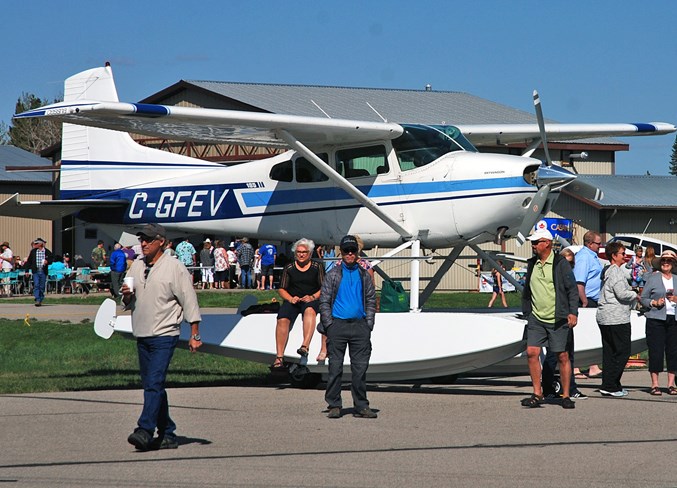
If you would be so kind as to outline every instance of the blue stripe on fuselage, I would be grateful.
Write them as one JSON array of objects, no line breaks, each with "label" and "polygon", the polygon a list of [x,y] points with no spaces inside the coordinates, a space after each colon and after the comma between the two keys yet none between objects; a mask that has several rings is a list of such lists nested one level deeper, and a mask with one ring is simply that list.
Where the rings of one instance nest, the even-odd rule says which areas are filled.
[{"label": "blue stripe on fuselage", "polygon": [[[356,186],[359,190],[371,198],[405,197],[415,195],[484,190],[494,190],[528,186],[522,177],[475,180],[430,182],[402,183]],[[263,206],[287,205],[302,202],[307,203],[354,199],[342,189],[337,187],[323,188],[310,188],[304,189],[301,184],[297,189],[248,192],[242,195],[246,208],[251,208]]]}]

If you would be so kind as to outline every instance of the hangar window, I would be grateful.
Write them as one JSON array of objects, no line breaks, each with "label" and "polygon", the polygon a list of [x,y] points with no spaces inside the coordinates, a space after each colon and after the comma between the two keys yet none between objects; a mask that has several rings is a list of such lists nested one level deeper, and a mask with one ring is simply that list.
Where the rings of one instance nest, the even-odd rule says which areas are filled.
[{"label": "hangar window", "polygon": [[292,161],[286,161],[275,165],[271,168],[270,175],[270,179],[278,181],[290,182],[293,180],[293,176]]},{"label": "hangar window", "polygon": [[337,171],[343,176],[347,178],[366,177],[374,177],[380,174],[390,172],[384,145],[356,148],[338,151],[336,156],[337,162]]},{"label": "hangar window", "polygon": [[476,148],[465,138],[458,128],[451,126],[434,126],[403,124],[404,133],[393,141],[393,146],[396,152],[401,169],[405,171],[424,166],[433,162],[445,154],[456,151],[464,151],[477,152]]},{"label": "hangar window", "polygon": [[[318,182],[327,181],[329,178],[306,159],[302,157],[298,157],[295,162],[296,181],[301,183]],[[328,163],[328,154],[324,153],[321,153],[317,156],[326,163]]]}]

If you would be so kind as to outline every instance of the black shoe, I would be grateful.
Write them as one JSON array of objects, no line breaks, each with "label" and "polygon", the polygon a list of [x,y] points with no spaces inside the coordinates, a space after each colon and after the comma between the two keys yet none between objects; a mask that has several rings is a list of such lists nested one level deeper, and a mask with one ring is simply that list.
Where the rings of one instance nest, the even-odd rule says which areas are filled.
[{"label": "black shoe", "polygon": [[307,347],[302,345],[298,350],[297,348],[297,354],[298,354],[302,357],[308,357],[308,349]]},{"label": "black shoe", "polygon": [[133,433],[129,435],[128,439],[127,439],[129,443],[136,447],[137,450],[143,451],[147,451],[151,448],[152,436],[149,432],[141,428],[136,428]]},{"label": "black shoe", "polygon": [[329,412],[328,413],[327,418],[334,419],[336,419],[341,418],[342,414],[341,413],[341,408],[339,407],[332,407],[334,408],[329,408]]},{"label": "black shoe", "polygon": [[367,408],[357,411],[356,410],[353,414],[354,417],[363,418],[377,418],[377,413],[372,410],[368,407]]},{"label": "black shoe", "polygon": [[572,398],[568,397],[564,397],[561,404],[564,409],[574,409],[575,407],[575,402],[570,399]]},{"label": "black shoe", "polygon": [[35,301],[35,305],[36,307],[40,307],[42,303],[41,301]]},{"label": "black shoe", "polygon": [[177,449],[179,445],[176,437],[172,436],[171,437],[155,438],[151,441],[150,449],[155,450],[173,449]]}]

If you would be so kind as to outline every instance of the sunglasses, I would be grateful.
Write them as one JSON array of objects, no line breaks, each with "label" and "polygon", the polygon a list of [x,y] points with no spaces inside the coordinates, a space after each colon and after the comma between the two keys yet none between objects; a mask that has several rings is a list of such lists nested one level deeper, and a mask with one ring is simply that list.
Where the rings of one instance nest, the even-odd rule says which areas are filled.
[{"label": "sunglasses", "polygon": [[138,236],[140,237],[138,239],[141,244],[143,242],[150,243],[154,242],[156,239],[155,237],[143,236]]},{"label": "sunglasses", "polygon": [[347,249],[342,249],[342,253],[345,254],[356,254],[357,252],[357,248],[345,248]]},{"label": "sunglasses", "polygon": [[532,241],[531,244],[533,246],[535,246],[541,243],[546,243],[550,241],[546,240],[539,240],[537,241]]},{"label": "sunglasses", "polygon": [[599,242],[593,242],[590,244],[594,244],[600,246],[601,246],[602,242],[601,241]]},{"label": "sunglasses", "polygon": [[297,249],[296,254],[307,254],[310,252],[306,250],[307,251],[298,250]]}]

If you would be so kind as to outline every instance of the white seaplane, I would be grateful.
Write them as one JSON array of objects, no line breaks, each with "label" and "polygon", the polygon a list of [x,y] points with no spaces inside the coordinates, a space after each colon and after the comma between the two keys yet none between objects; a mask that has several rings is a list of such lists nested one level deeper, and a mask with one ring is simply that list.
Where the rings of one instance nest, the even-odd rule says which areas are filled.
[{"label": "white seaplane", "polygon": [[[0,215],[53,219],[72,214],[85,221],[119,226],[132,232],[146,222],[158,222],[176,236],[196,234],[245,235],[261,239],[291,241],[304,236],[325,243],[338,242],[346,233],[359,234],[367,247],[377,245],[395,248],[386,257],[411,249],[411,312],[377,315],[369,374],[371,380],[415,379],[463,373],[513,357],[524,349],[523,332],[524,321],[513,314],[420,313],[422,305],[467,245],[488,261],[493,261],[478,244],[515,237],[522,243],[538,219],[548,212],[564,185],[590,200],[603,198],[599,189],[576,180],[576,175],[550,162],[546,140],[569,140],[605,136],[661,135],[676,132],[673,124],[544,124],[538,93],[534,95],[538,124],[430,125],[351,120],[119,102],[110,64],[73,75],[65,81],[64,101],[15,115],[15,119],[38,117],[64,122],[59,201],[21,201],[18,193],[0,204]],[[267,363],[274,358],[274,315],[205,315],[201,331],[205,351]],[[127,132],[170,139],[266,146],[290,149],[280,155],[231,167],[141,146]],[[436,274],[422,293],[419,287],[419,266],[423,248],[453,248]],[[115,330],[130,333],[132,324],[109,303],[100,309],[97,327],[103,336]],[[524,156],[479,153],[473,144],[528,142]],[[312,361],[296,369],[300,379],[326,372],[326,365]],[[300,344],[301,327],[293,329],[286,359],[297,362],[296,344]],[[547,159],[545,163],[529,157],[542,143]],[[310,350],[320,350],[317,333]]]}]

